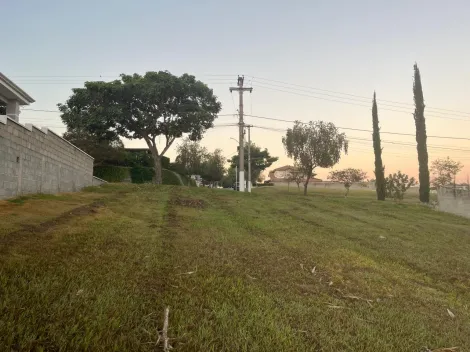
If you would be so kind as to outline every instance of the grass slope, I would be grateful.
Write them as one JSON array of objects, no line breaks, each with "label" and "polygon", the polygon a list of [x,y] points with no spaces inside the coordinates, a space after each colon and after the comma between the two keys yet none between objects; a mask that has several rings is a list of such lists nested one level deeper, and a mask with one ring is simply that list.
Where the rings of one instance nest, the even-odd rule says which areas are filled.
[{"label": "grass slope", "polygon": [[151,185],[109,185],[75,194],[24,198],[18,203],[0,201],[0,350],[43,351],[156,351],[159,331],[162,327],[164,306],[170,306],[169,342],[178,351],[422,351],[424,346],[431,348],[460,346],[462,352],[470,349],[470,258],[470,220],[438,212],[410,202],[399,204],[375,201],[371,192],[354,191],[347,200],[338,192],[319,191],[306,197],[266,187],[251,194],[241,194],[234,191]]}]

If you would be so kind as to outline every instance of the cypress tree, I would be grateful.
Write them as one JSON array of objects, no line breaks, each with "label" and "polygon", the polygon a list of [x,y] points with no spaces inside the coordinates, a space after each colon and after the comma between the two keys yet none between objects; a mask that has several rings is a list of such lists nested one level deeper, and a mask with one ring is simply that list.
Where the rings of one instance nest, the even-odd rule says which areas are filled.
[{"label": "cypress tree", "polygon": [[376,94],[374,91],[372,111],[373,131],[373,143],[375,158],[375,175],[376,179],[375,183],[376,187],[377,199],[382,201],[385,200],[386,191],[384,171],[385,167],[383,166],[382,159],[382,153],[378,115],[376,99]]},{"label": "cypress tree", "polygon": [[425,107],[419,68],[415,62],[414,67],[414,81],[413,88],[415,107],[414,117],[416,129],[416,137],[419,167],[419,197],[421,202],[427,203],[429,202],[430,186],[430,178],[428,164],[427,139],[426,130],[426,126],[424,114],[424,109]]}]

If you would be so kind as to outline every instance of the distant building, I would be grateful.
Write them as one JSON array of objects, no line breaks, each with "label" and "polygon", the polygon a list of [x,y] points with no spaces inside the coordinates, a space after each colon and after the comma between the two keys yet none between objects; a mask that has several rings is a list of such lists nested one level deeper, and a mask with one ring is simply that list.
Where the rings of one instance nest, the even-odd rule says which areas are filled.
[{"label": "distant building", "polygon": [[[295,167],[289,165],[285,165],[285,166],[280,167],[270,171],[268,176],[272,183],[287,183],[288,178],[291,177],[292,173],[296,171]],[[309,181],[310,183],[317,182],[322,182],[322,180],[317,178],[312,177]]]},{"label": "distant building", "polygon": [[191,175],[190,178],[194,180],[198,188],[199,187],[200,187],[202,183],[202,181],[203,181],[201,176],[199,175]]}]

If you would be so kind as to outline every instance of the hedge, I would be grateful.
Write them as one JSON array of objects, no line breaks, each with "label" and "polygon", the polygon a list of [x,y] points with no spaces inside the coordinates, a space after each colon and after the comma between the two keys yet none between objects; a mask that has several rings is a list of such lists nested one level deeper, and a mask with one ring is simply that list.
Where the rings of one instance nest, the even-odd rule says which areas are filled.
[{"label": "hedge", "polygon": [[111,182],[122,182],[130,178],[129,170],[130,169],[126,167],[112,166],[105,165],[107,166],[95,166],[93,170],[93,175],[106,181]]},{"label": "hedge", "polygon": [[[111,166],[96,166],[94,169],[94,176],[101,178],[109,182],[122,182],[129,181],[133,183],[151,183],[154,177],[154,169],[150,167],[143,167],[139,166],[133,167]],[[165,185],[181,185],[180,180],[175,173],[166,169],[162,169],[162,183]],[[182,177],[184,183],[187,185],[187,181],[185,177]],[[190,180],[192,186],[195,185],[194,180]]]},{"label": "hedge", "polygon": [[162,180],[163,184],[168,185],[181,185],[181,184],[178,178],[172,171],[164,169],[163,171],[162,169]]},{"label": "hedge", "polygon": [[153,168],[137,166],[135,167],[130,168],[130,172],[131,178],[132,183],[147,183],[152,182],[153,176],[154,178],[154,170]]}]

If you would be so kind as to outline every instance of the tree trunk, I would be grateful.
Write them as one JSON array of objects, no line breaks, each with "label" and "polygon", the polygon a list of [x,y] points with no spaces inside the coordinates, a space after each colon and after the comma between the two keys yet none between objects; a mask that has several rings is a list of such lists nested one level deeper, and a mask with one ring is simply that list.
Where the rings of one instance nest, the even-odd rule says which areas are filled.
[{"label": "tree trunk", "polygon": [[347,197],[349,193],[349,187],[346,187],[346,190],[345,197]]},{"label": "tree trunk", "polygon": [[161,157],[159,156],[155,156],[157,157],[154,157],[155,178],[154,184],[162,184],[162,170]]},{"label": "tree trunk", "polygon": [[305,180],[304,187],[304,194],[306,197],[307,193],[307,189],[309,181],[311,177],[311,175],[307,175],[306,182]]}]

